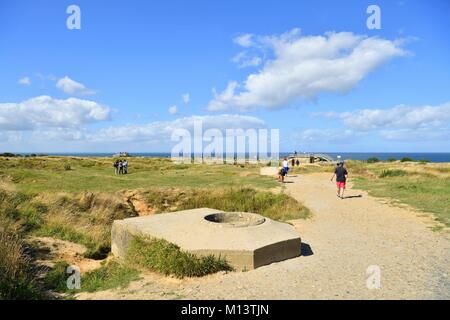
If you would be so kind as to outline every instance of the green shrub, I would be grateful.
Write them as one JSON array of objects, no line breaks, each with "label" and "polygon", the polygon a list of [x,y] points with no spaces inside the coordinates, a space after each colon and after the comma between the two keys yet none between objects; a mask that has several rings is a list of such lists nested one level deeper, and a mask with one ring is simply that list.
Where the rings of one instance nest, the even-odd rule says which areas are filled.
[{"label": "green shrub", "polygon": [[69,264],[63,261],[58,261],[49,272],[47,272],[43,280],[44,285],[46,290],[50,290],[56,292],[65,292],[68,290],[67,285],[67,280],[68,276],[66,272],[67,268]]},{"label": "green shrub", "polygon": [[407,175],[408,174],[406,171],[398,169],[394,169],[394,170],[389,169],[387,170],[383,170],[379,176],[379,178],[394,177]]},{"label": "green shrub", "polygon": [[388,162],[394,162],[398,160],[395,158],[391,158],[393,157],[387,159]]},{"label": "green shrub", "polygon": [[60,262],[56,263],[52,270],[46,274],[44,281],[46,289],[62,293],[75,293],[79,291],[85,291],[90,292],[106,290],[119,287],[126,287],[130,282],[138,279],[139,275],[138,271],[125,265],[119,263],[115,261],[112,261],[99,268],[82,275],[80,280],[81,288],[79,289],[67,289],[67,283],[68,275],[66,271],[69,265],[65,262]]},{"label": "green shrub", "polygon": [[222,258],[217,258],[211,255],[207,256],[198,257],[188,252],[183,251],[176,245],[162,239],[151,239],[139,237],[135,237],[131,243],[127,255],[127,262],[132,265],[134,264],[140,267],[148,268],[148,269],[159,272],[165,275],[172,275],[179,278],[190,277],[199,277],[214,273],[221,271],[229,271],[233,269]]},{"label": "green shrub", "polygon": [[413,162],[414,160],[412,158],[408,157],[404,157],[399,161],[404,162]]},{"label": "green shrub", "polygon": [[90,292],[106,290],[119,287],[122,288],[126,287],[130,282],[139,279],[139,272],[135,269],[128,266],[115,261],[113,261],[108,263],[97,269],[87,273],[81,278],[81,290]]},{"label": "green shrub", "polygon": [[381,161],[376,157],[371,157],[367,159],[367,163],[377,163]]}]

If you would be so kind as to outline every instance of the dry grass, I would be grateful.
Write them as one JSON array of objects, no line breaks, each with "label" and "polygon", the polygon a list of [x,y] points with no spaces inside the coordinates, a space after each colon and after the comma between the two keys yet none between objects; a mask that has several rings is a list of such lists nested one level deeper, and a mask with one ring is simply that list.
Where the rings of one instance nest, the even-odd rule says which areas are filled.
[{"label": "dry grass", "polygon": [[250,212],[260,214],[269,218],[280,221],[286,221],[295,219],[308,218],[311,212],[299,202],[291,197],[283,193],[277,194],[270,192],[257,190],[250,188],[240,187],[242,188],[218,188],[214,189],[198,188],[158,188],[147,190],[143,195],[146,200],[147,204],[155,209],[156,213],[167,212],[205,207],[232,212]]},{"label": "dry grass", "polygon": [[127,204],[122,197],[116,194],[110,194],[86,192],[79,194],[69,194],[65,193],[53,194],[44,193],[35,199],[48,205],[48,212],[43,217],[42,227],[35,234],[41,236],[48,236],[85,245],[89,249],[84,256],[96,259],[104,259],[110,250],[110,232],[113,221],[117,219],[122,219],[135,216],[135,214]]},{"label": "dry grass", "polygon": [[11,222],[3,218],[0,221],[0,300],[32,299],[36,299],[40,297],[36,285],[36,277],[37,273],[31,259],[26,253],[26,248],[23,242],[19,237],[17,230],[11,226]]}]

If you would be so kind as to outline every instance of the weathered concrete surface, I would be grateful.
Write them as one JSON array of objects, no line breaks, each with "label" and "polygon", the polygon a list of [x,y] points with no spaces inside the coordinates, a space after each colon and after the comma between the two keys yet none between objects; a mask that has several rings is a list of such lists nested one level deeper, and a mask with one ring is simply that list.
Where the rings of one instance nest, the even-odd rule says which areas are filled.
[{"label": "weathered concrete surface", "polygon": [[216,213],[220,213],[223,211],[205,208],[188,210],[171,213],[140,217],[114,221],[112,229],[112,253],[119,258],[125,257],[128,246],[133,237],[139,235],[163,239],[176,244],[183,249],[198,255],[205,255],[212,254],[226,259],[231,266],[238,270],[250,270],[261,266],[295,257],[300,256],[301,239],[293,226],[266,218],[264,222],[258,225],[243,227],[234,227],[226,224],[211,222],[204,219],[205,216]]}]

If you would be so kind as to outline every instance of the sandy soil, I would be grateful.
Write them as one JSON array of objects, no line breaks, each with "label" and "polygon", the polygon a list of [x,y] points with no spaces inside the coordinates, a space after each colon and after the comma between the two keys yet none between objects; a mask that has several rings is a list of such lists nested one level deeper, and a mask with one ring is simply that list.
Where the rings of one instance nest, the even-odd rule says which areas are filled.
[{"label": "sandy soil", "polygon": [[124,192],[125,201],[130,205],[134,212],[136,212],[139,216],[143,216],[152,215],[157,211],[153,208],[147,205],[145,200],[142,195],[138,190],[129,190]]},{"label": "sandy soil", "polygon": [[100,267],[103,260],[86,259],[83,255],[87,249],[83,245],[57,239],[46,237],[34,237],[29,240],[34,244],[34,247],[38,248],[36,253],[36,264],[46,266],[53,267],[55,261],[64,261],[71,265],[79,266],[81,274],[94,270]]},{"label": "sandy soil", "polygon": [[[365,192],[350,189],[347,193],[348,199],[341,200],[336,196],[334,184],[329,181],[330,174],[310,174],[289,177],[285,185],[288,193],[302,202],[313,211],[314,217],[309,220],[299,220],[293,222],[302,237],[302,256],[246,272],[221,273],[198,279],[177,280],[151,273],[143,275],[142,279],[134,282],[127,288],[94,293],[84,293],[77,295],[78,299],[450,299],[450,241],[447,235],[431,231],[432,220],[426,215],[405,207],[392,206],[385,201],[368,196]],[[381,289],[368,289],[366,283],[368,277],[367,268],[372,265],[380,266],[381,272]]]}]

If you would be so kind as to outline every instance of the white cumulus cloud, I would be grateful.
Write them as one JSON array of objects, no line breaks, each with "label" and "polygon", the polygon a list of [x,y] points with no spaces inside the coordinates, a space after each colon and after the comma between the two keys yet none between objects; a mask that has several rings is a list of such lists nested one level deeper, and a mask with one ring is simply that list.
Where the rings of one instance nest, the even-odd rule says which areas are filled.
[{"label": "white cumulus cloud", "polygon": [[96,92],[93,90],[88,88],[83,84],[71,79],[67,76],[65,76],[65,77],[58,80],[56,84],[56,87],[64,92],[68,94],[85,95],[94,95]]},{"label": "white cumulus cloud", "polygon": [[378,134],[381,138],[389,140],[419,141],[438,140],[447,139],[450,135],[450,101],[439,105],[409,106],[405,105],[401,105],[389,108],[359,109],[349,112],[332,112],[312,113],[313,116],[339,120],[343,123],[347,130],[351,130],[360,134],[365,132]]},{"label": "white cumulus cloud", "polygon": [[362,109],[335,115],[341,118],[347,127],[359,130],[396,129],[437,128],[450,125],[450,102],[435,106],[428,105],[424,106],[408,106],[402,105],[384,109]]},{"label": "white cumulus cloud", "polygon": [[108,107],[99,104],[93,101],[71,98],[64,100],[57,99],[47,96],[40,96],[18,103],[0,103],[0,130],[32,130],[43,127],[64,128],[75,128],[85,124],[109,120],[111,111]]},{"label": "white cumulus cloud", "polygon": [[297,100],[306,99],[314,99],[322,92],[335,92],[344,93],[350,90],[372,71],[384,63],[395,57],[402,56],[406,54],[401,41],[356,35],[350,32],[328,33],[322,36],[300,36],[300,29],[295,29],[282,35],[259,37],[245,37],[234,41],[242,45],[260,48],[264,47],[272,52],[273,58],[265,61],[262,70],[248,75],[244,82],[230,81],[228,86],[221,94],[213,90],[214,98],[208,105],[209,111],[217,111],[234,109],[245,111],[262,107],[272,109],[281,108]]}]

